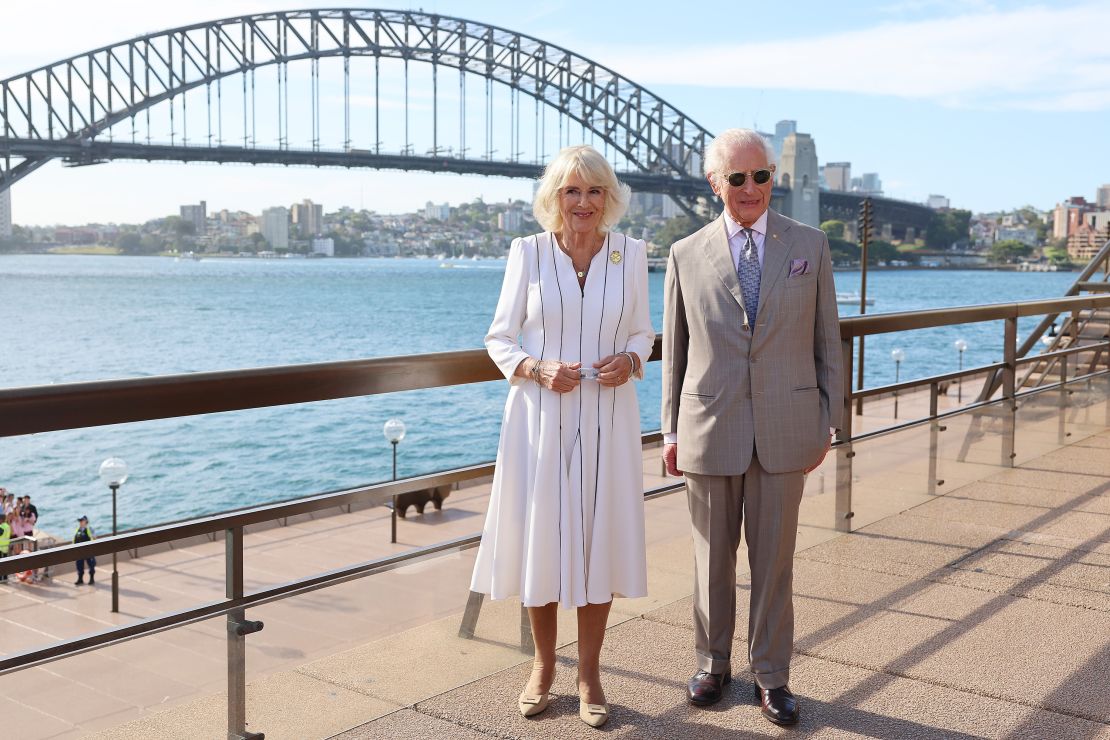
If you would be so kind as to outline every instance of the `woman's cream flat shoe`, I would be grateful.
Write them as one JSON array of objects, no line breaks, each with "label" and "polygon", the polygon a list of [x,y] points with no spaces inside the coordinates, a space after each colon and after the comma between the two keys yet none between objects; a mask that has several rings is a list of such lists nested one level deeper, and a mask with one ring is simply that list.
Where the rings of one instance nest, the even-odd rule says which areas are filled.
[{"label": "woman's cream flat shoe", "polygon": [[523,692],[519,698],[518,703],[519,709],[523,717],[528,717],[536,715],[544,711],[548,706],[553,698],[552,694],[548,693],[541,695],[530,695]]},{"label": "woman's cream flat shoe", "polygon": [[609,718],[609,707],[607,703],[602,705],[594,704],[589,704],[582,702],[580,706],[579,716],[583,722],[592,727],[599,728],[606,723]]}]

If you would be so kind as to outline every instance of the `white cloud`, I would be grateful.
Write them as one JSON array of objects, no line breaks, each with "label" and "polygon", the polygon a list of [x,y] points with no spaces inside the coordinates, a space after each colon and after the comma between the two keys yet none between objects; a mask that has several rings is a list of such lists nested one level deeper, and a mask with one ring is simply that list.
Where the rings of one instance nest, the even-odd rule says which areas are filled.
[{"label": "white cloud", "polygon": [[1037,7],[1005,12],[990,10],[941,19],[884,23],[870,28],[811,37],[737,45],[708,45],[628,50],[608,49],[603,61],[619,71],[633,71],[639,83],[847,92],[929,100],[950,106],[975,108],[1086,111],[1110,107],[1106,90],[1110,89],[1110,49],[1105,42],[1105,28],[1110,27],[1110,5],[1103,3],[1060,9]]}]

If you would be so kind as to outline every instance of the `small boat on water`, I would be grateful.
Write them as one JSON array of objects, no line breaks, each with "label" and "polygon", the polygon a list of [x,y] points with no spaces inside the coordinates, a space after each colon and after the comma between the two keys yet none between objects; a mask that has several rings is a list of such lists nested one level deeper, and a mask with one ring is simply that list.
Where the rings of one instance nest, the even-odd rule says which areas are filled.
[{"label": "small boat on water", "polygon": [[[861,297],[859,293],[854,293],[836,292],[836,300],[837,304],[848,305],[860,305]],[[874,305],[875,299],[869,296],[864,302],[866,306]]]}]

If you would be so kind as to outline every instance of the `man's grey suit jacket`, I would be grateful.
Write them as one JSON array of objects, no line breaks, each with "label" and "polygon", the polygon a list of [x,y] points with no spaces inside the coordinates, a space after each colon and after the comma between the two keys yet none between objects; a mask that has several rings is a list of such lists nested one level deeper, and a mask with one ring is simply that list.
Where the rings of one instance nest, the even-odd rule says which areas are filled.
[{"label": "man's grey suit jacket", "polygon": [[755,331],[748,328],[736,267],[732,262],[723,216],[671,247],[664,290],[662,432],[677,432],[679,470],[708,475],[741,475],[748,469],[754,450],[763,468],[772,474],[803,470],[816,462],[824,450],[830,427],[840,428],[844,393],[838,315],[828,241],[824,233],[769,210]]}]

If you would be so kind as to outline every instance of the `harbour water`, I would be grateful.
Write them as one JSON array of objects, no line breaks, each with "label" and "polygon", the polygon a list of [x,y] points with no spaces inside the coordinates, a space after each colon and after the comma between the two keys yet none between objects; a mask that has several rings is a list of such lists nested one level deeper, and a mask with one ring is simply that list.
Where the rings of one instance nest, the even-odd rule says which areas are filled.
[{"label": "harbour water", "polygon": [[[499,292],[504,265],[502,261],[348,260],[175,259],[31,255],[0,257],[0,388],[480,348]],[[124,529],[382,480],[390,475],[390,449],[380,430],[389,417],[403,418],[409,431],[399,448],[399,475],[409,475],[492,460],[507,385],[495,383],[0,439],[0,487],[33,496],[46,530],[68,534],[76,516],[87,513],[100,533],[110,527],[110,497],[95,476],[100,461],[114,454],[125,459],[134,473],[120,492],[120,524]],[[868,294],[877,300],[870,313],[1061,296],[1076,274],[973,271],[886,270],[869,273]],[[953,341],[966,339],[965,367],[1001,359],[1001,325],[990,323],[877,337],[867,340],[867,386],[893,381],[892,348],[903,348],[902,379],[956,369],[958,358]],[[653,362],[639,388],[643,430],[658,429],[659,365]],[[650,274],[653,320],[661,327],[663,274]],[[858,291],[859,272],[836,272],[835,281],[841,292]],[[840,306],[842,316],[857,313],[858,308]],[[1019,329],[1027,332],[1036,321],[1027,319]]]}]

